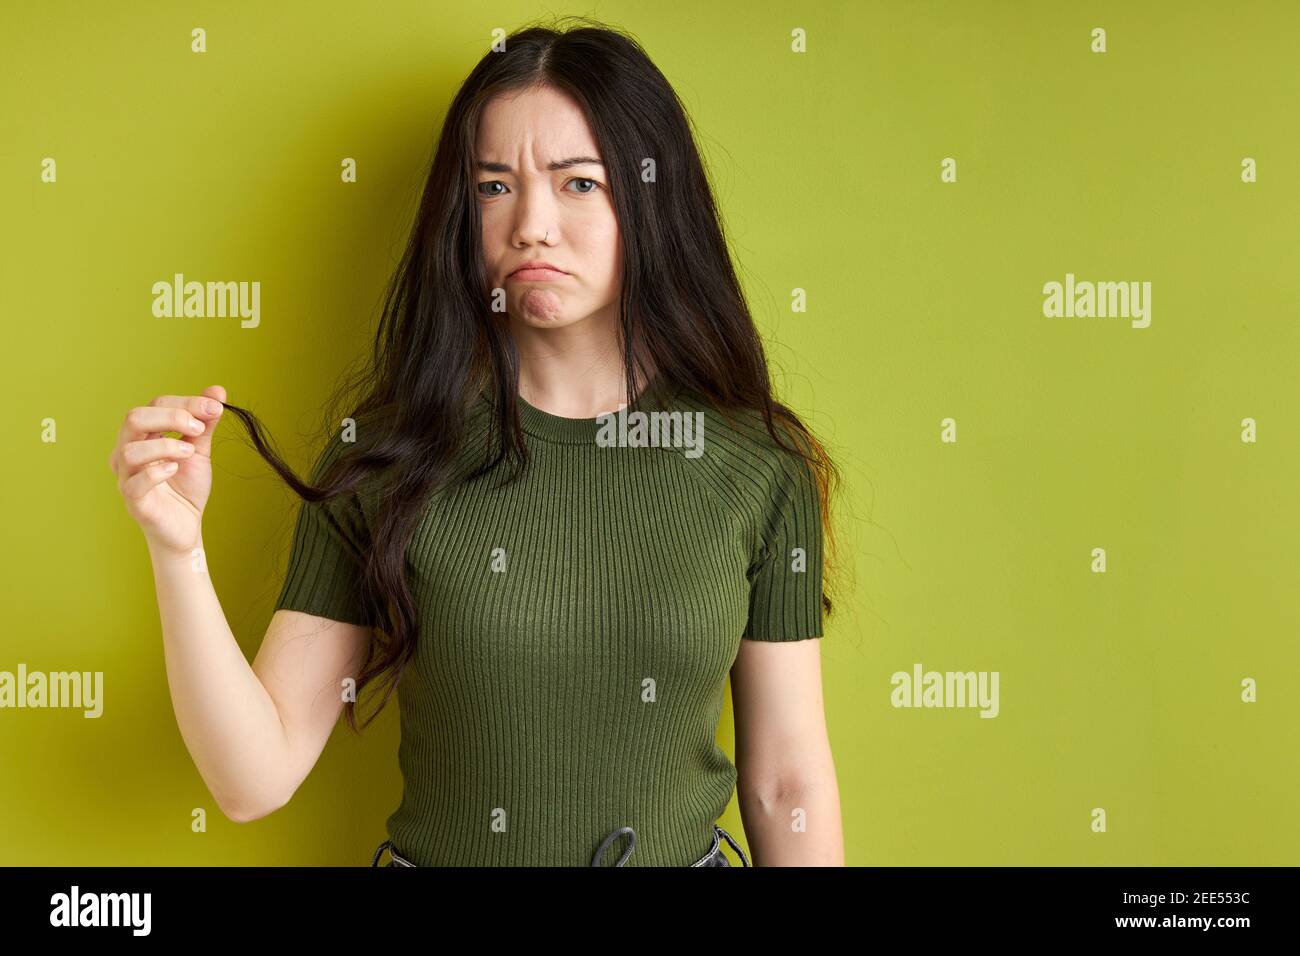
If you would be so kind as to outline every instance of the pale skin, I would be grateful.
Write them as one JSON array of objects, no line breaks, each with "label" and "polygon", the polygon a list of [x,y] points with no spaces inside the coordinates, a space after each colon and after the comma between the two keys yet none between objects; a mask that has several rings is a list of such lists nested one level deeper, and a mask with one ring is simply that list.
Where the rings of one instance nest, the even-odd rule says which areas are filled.
[{"label": "pale skin", "polygon": [[[203,561],[193,554],[202,547],[201,518],[212,488],[211,440],[221,413],[205,409],[205,399],[226,400],[222,386],[211,386],[197,396],[160,396],[128,413],[109,459],[128,510],[144,531],[154,570],[169,687],[180,732],[203,779],[223,812],[236,823],[260,819],[286,804],[314,766],[343,711],[342,682],[358,672],[371,636],[368,628],[290,610],[276,610],[251,667],[233,636]],[[477,178],[486,265],[493,286],[505,289],[510,326],[521,356],[520,393],[532,405],[560,417],[589,418],[622,406],[625,387],[616,329],[621,250],[617,221],[593,135],[579,106],[559,90],[543,89],[495,99],[483,113],[476,142]],[[742,640],[730,674],[736,733],[737,795],[754,865],[844,865],[838,789],[824,716],[818,639],[780,643]],[[552,281],[510,275],[527,260],[545,260],[567,273]],[[548,165],[577,158],[598,160],[549,170]],[[171,474],[160,470],[167,461],[177,463]]]}]

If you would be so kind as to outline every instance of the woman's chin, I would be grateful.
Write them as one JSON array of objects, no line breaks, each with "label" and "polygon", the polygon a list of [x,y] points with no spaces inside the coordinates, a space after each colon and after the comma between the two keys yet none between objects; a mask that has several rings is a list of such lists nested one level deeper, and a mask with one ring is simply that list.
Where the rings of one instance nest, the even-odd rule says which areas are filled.
[{"label": "woman's chin", "polygon": [[536,327],[551,327],[568,324],[561,297],[553,291],[545,289],[536,288],[527,290],[520,298],[518,313],[526,324]]}]

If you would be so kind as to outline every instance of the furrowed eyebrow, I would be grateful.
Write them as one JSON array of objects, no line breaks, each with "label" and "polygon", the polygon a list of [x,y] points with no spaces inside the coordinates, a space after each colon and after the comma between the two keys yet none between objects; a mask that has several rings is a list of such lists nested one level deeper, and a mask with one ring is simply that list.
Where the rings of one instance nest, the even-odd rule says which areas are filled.
[{"label": "furrowed eyebrow", "polygon": [[[550,162],[546,167],[548,171],[555,171],[581,165],[595,165],[604,167],[599,159],[583,156]],[[477,160],[476,167],[481,171],[505,173],[514,173],[513,169],[508,164],[502,163]]]}]

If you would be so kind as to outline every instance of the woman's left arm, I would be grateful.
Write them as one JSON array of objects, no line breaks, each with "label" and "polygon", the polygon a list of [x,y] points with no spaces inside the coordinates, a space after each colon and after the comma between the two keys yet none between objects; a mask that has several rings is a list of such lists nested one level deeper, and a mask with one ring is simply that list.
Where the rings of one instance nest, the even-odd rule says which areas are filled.
[{"label": "woman's left arm", "polygon": [[737,792],[746,839],[755,866],[844,866],[844,852],[839,794],[823,706],[819,638],[781,642],[744,639],[730,673],[736,743]]}]

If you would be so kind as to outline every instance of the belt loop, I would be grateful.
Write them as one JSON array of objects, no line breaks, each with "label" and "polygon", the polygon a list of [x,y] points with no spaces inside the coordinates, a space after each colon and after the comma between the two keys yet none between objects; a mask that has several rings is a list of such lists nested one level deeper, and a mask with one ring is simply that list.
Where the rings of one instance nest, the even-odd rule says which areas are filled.
[{"label": "belt loop", "polygon": [[713,829],[712,844],[709,850],[700,858],[691,864],[692,867],[703,867],[712,865],[709,861],[720,853],[719,846],[720,842],[718,832],[719,828],[714,824]]},{"label": "belt loop", "polygon": [[734,838],[723,828],[715,824],[715,828],[727,841],[739,856],[742,862],[742,867],[751,867],[746,855]]}]

